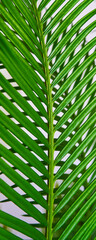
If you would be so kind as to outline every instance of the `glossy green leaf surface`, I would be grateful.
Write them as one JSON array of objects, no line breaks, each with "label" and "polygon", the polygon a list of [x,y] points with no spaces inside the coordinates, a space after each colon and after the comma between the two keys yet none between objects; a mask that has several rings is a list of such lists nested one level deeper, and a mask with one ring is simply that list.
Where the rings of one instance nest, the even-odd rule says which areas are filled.
[{"label": "glossy green leaf surface", "polygon": [[0,35],[0,240],[40,240],[94,240],[96,235],[96,195],[95,191],[96,187],[96,112],[96,99],[95,95],[96,91],[96,36],[95,32],[96,24],[96,12],[94,0],[85,0],[81,1],[77,0],[52,0],[0,0],[0,26],[1,30]]}]

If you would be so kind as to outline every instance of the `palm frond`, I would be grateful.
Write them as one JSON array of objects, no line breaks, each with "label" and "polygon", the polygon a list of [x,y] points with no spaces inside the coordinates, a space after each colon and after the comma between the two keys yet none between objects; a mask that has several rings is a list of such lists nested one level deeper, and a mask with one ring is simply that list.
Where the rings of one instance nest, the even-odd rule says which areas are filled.
[{"label": "palm frond", "polygon": [[0,226],[0,236],[2,240],[14,239],[19,240],[27,237],[36,240],[65,240],[94,239],[95,233],[95,223],[96,213],[95,209],[96,195],[95,191],[96,181],[96,168],[95,155],[96,157],[95,142],[96,133],[95,126],[96,116],[95,112],[96,104],[95,94],[96,88],[95,80],[96,70],[96,62],[95,64],[96,52],[95,48],[96,42],[96,36],[88,40],[88,36],[93,32],[96,26],[96,22],[95,18],[96,10],[89,11],[83,16],[84,10],[94,5],[94,0],[88,0],[81,1],[77,0],[63,1],[40,0],[42,1],[28,0],[1,0],[0,5],[0,24],[1,28],[0,37],[0,103],[1,107],[0,116],[0,135],[1,139],[0,150],[0,177],[1,207],[12,203],[17,209],[22,211],[22,220],[10,211],[0,210],[0,223],[12,228],[10,232]]}]

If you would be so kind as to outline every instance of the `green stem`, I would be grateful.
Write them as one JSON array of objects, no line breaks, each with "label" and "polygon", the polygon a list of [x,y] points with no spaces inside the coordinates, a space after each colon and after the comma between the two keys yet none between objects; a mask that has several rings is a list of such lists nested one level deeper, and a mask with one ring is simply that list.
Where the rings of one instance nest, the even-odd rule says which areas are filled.
[{"label": "green stem", "polygon": [[35,13],[36,15],[39,33],[40,34],[40,38],[42,47],[43,55],[44,65],[45,77],[47,90],[48,108],[48,112],[49,120],[48,124],[49,130],[48,141],[49,139],[49,149],[48,153],[49,159],[49,167],[48,165],[49,173],[49,179],[48,183],[49,187],[48,204],[47,222],[47,232],[46,234],[47,240],[52,240],[52,230],[53,216],[54,198],[53,194],[54,184],[54,134],[53,119],[54,121],[53,114],[53,108],[52,91],[50,79],[49,66],[49,64],[47,54],[47,50],[43,33],[43,26],[40,19],[40,15],[37,8],[34,0],[33,0]]}]

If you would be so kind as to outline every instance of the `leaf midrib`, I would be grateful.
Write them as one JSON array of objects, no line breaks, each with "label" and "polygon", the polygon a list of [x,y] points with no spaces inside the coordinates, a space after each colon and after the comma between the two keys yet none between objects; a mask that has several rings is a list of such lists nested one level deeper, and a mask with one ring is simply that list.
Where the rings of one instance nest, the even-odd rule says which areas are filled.
[{"label": "leaf midrib", "polygon": [[52,93],[52,89],[50,80],[49,63],[47,53],[47,49],[43,32],[43,25],[40,18],[40,14],[37,8],[36,4],[34,0],[32,0],[34,8],[36,18],[39,32],[40,36],[40,39],[42,48],[44,65],[45,79],[45,83],[47,90],[47,98],[48,104],[47,111],[49,118],[48,126],[49,130],[48,138],[49,144],[48,156],[49,158],[49,164],[48,168],[49,172],[49,181],[48,179],[49,194],[47,197],[48,204],[47,221],[46,238],[48,240],[52,240],[52,231],[53,215],[53,211],[54,199],[53,195],[54,179],[54,131],[53,122],[54,118],[53,113],[53,104]]}]

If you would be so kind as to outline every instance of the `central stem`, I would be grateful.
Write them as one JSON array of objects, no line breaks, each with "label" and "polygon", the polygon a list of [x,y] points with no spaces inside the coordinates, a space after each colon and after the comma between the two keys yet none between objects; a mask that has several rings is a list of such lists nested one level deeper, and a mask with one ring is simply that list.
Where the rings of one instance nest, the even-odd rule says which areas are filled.
[{"label": "central stem", "polygon": [[53,108],[52,91],[50,79],[49,66],[49,64],[47,54],[47,50],[43,33],[43,26],[40,19],[40,15],[38,10],[36,6],[36,2],[33,0],[34,10],[35,10],[36,18],[38,26],[38,30],[40,35],[40,39],[42,47],[43,53],[44,66],[45,76],[47,91],[48,106],[48,110],[49,122],[48,121],[49,133],[48,137],[49,143],[49,151],[48,149],[49,164],[48,168],[49,172],[49,178],[48,183],[49,187],[48,204],[47,222],[47,232],[46,234],[47,240],[52,240],[52,232],[53,214],[54,198],[53,194],[54,184],[54,134],[53,119],[54,121],[53,114]]},{"label": "central stem", "polygon": [[48,223],[47,230],[47,240],[52,240],[52,231],[53,215],[54,198],[53,196],[54,182],[54,137],[53,120],[54,120],[53,117],[53,106],[52,95],[52,91],[51,87],[49,73],[48,75],[49,70],[48,66],[48,62],[47,60],[46,70],[47,74],[47,78],[49,78],[47,84],[48,100],[48,107],[49,123],[49,150],[48,154],[49,158],[49,187],[48,204],[48,214],[47,219]]},{"label": "central stem", "polygon": [[53,180],[54,172],[54,142],[53,138],[54,140],[53,125],[53,118],[52,109],[53,111],[52,100],[50,94],[49,97],[49,188],[48,205],[48,216],[47,220],[48,219],[47,236],[47,240],[52,240],[52,229],[53,217],[53,213],[54,199],[53,195],[54,183],[54,178]]}]

